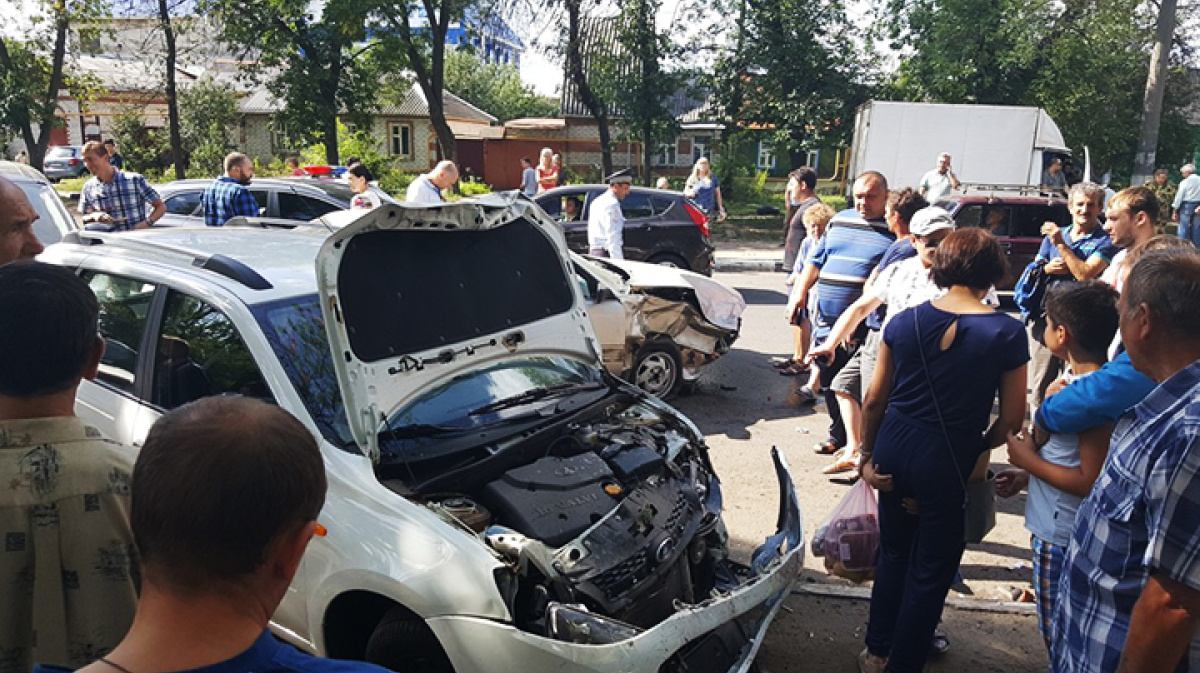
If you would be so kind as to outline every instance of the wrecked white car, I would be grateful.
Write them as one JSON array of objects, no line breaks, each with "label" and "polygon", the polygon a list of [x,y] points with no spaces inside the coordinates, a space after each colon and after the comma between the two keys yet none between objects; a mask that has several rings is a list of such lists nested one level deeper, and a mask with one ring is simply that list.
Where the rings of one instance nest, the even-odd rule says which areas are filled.
[{"label": "wrecked white car", "polygon": [[[388,206],[365,212],[332,234],[309,227],[292,231],[239,228],[78,234],[45,254],[47,260],[77,269],[101,296],[102,326],[130,345],[104,366],[129,373],[83,384],[79,412],[104,432],[132,444],[140,441],[154,417],[180,400],[161,402],[155,351],[168,338],[190,342],[194,359],[208,369],[212,394],[251,393],[287,407],[322,439],[330,489],[319,519],[328,534],[312,539],[299,573],[271,622],[276,635],[315,654],[377,662],[394,670],[472,673],[683,671],[746,671],[803,563],[802,521],[793,482],[781,454],[773,453],[780,494],[777,529],[743,566],[730,559],[719,483],[699,429],[674,409],[598,367],[598,345],[560,232],[534,204],[498,198],[427,208]],[[172,320],[174,306],[184,307],[187,320]]]},{"label": "wrecked white car", "polygon": [[588,313],[602,347],[602,361],[610,372],[663,399],[670,399],[684,384],[695,382],[701,368],[727,352],[738,335],[745,303],[739,292],[717,281],[689,271],[654,264],[583,256],[572,253],[573,266],[586,300]]}]

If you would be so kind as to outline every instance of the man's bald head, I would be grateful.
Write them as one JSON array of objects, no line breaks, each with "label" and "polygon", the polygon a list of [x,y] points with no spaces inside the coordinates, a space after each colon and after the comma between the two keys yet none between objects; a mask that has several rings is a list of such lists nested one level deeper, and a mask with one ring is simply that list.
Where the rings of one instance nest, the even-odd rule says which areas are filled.
[{"label": "man's bald head", "polygon": [[21,259],[31,259],[42,252],[44,248],[33,232],[33,223],[39,216],[21,188],[10,180],[0,177],[0,264],[6,264]]},{"label": "man's bald head", "polygon": [[458,179],[458,169],[456,165],[453,161],[445,160],[440,162],[436,165],[431,173],[431,181],[440,189],[449,189]]}]

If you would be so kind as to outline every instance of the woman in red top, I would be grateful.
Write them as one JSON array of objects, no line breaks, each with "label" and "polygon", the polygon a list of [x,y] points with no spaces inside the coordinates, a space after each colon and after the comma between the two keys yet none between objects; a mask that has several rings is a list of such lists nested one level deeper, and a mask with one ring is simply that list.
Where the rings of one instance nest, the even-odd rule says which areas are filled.
[{"label": "woman in red top", "polygon": [[553,151],[549,148],[544,148],[540,154],[540,162],[536,169],[536,173],[538,186],[538,194],[553,188],[558,185],[559,169],[552,163]]}]

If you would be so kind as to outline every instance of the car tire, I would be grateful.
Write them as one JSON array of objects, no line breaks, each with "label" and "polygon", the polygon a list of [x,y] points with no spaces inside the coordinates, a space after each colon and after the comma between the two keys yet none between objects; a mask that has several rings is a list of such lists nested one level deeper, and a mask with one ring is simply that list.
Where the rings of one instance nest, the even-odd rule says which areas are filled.
[{"label": "car tire", "polygon": [[646,392],[664,400],[670,399],[677,393],[683,382],[682,360],[677,346],[671,341],[664,339],[657,339],[646,343],[638,352],[631,374],[631,383]]},{"label": "car tire", "polygon": [[646,260],[648,263],[661,265],[686,270],[691,270],[690,265],[679,255],[672,253],[658,253],[653,255]]},{"label": "car tire", "polygon": [[368,641],[364,657],[366,661],[402,673],[454,673],[454,668],[436,636],[424,621],[416,617],[405,608],[397,607],[388,612],[376,627]]}]

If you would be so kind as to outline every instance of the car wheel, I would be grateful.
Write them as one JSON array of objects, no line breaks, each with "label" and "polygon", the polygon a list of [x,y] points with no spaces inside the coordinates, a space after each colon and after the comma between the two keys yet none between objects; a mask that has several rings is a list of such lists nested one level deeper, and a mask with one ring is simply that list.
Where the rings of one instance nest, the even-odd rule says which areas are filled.
[{"label": "car wheel", "polygon": [[632,383],[644,391],[664,400],[668,399],[675,395],[682,383],[682,361],[677,347],[672,342],[665,340],[656,340],[646,343],[638,353],[632,372]]},{"label": "car wheel", "polygon": [[652,256],[646,260],[648,263],[657,264],[669,267],[690,270],[690,265],[679,255],[672,253],[659,253]]},{"label": "car wheel", "polygon": [[454,668],[436,636],[424,621],[416,617],[406,609],[397,607],[387,613],[377,626],[369,639],[364,656],[366,661],[402,673],[454,673]]}]

